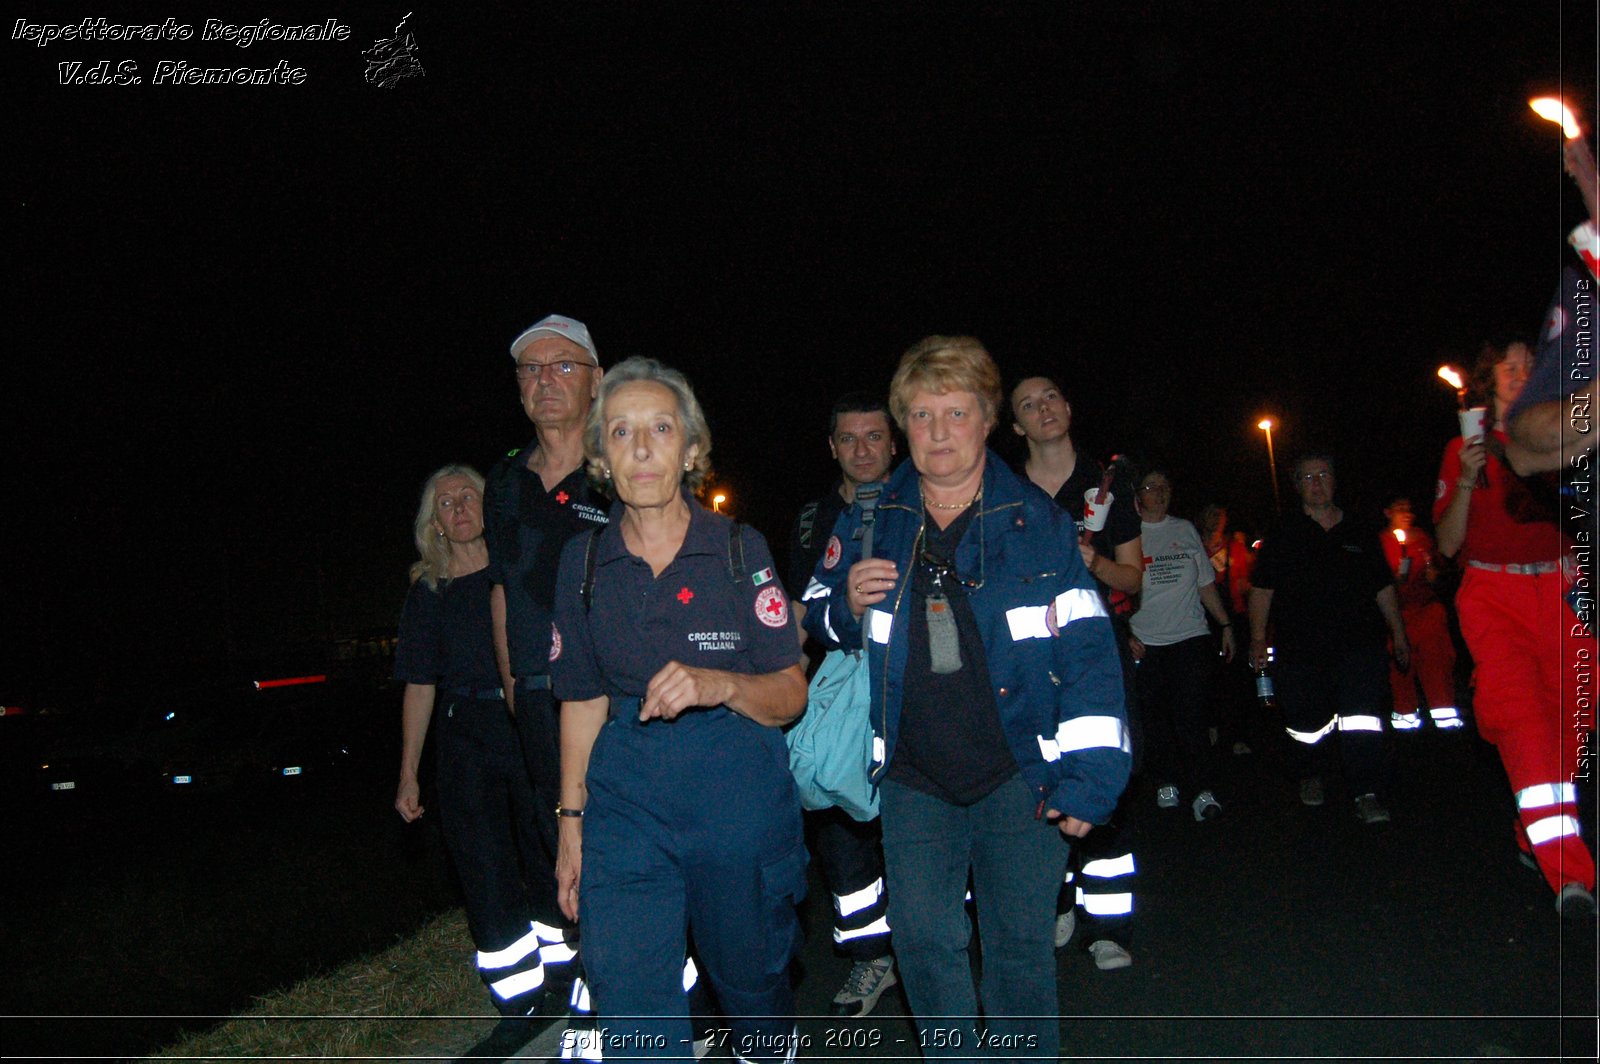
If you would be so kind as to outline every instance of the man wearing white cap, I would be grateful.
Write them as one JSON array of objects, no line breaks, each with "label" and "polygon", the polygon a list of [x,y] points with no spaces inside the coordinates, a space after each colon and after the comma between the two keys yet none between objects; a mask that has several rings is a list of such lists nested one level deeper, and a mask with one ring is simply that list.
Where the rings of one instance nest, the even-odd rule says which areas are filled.
[{"label": "man wearing white cap", "polygon": [[[527,446],[509,451],[487,478],[484,507],[497,661],[508,707],[513,712],[524,760],[542,811],[533,824],[540,845],[524,871],[535,918],[527,936],[513,950],[538,949],[545,993],[534,1012],[545,1017],[560,1013],[575,978],[575,934],[556,904],[554,866],[557,844],[555,809],[559,801],[558,707],[552,699],[548,663],[554,655],[552,609],[557,566],[563,546],[573,535],[607,522],[609,502],[591,486],[584,469],[582,431],[603,373],[589,331],[582,322],[551,314],[519,334],[509,346],[521,404],[537,434]],[[537,1033],[537,1023],[511,1020],[484,1049],[505,1057]]]}]

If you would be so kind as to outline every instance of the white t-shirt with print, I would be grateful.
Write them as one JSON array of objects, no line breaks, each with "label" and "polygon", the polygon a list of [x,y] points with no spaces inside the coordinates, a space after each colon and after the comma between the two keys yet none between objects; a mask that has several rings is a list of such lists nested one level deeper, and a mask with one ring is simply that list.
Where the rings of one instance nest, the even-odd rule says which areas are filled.
[{"label": "white t-shirt with print", "polygon": [[1169,516],[1158,523],[1142,523],[1142,543],[1145,563],[1140,607],[1129,623],[1135,636],[1146,645],[1165,646],[1206,634],[1208,630],[1204,609],[1199,598],[1199,589],[1215,582],[1215,572],[1196,529],[1190,521]]}]

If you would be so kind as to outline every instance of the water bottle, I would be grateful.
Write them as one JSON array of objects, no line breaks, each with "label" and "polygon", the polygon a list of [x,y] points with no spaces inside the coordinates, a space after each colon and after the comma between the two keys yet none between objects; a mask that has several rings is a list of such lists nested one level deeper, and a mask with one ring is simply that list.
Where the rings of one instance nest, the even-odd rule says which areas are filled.
[{"label": "water bottle", "polygon": [[1269,650],[1269,662],[1254,670],[1254,677],[1255,689],[1259,704],[1262,709],[1275,709],[1276,705],[1274,684],[1269,668],[1271,655]]}]

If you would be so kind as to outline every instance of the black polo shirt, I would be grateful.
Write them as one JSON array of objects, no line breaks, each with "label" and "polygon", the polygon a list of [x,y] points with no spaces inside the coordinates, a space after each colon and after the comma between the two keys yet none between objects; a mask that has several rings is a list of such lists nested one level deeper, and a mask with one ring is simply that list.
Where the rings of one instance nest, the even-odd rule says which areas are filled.
[{"label": "black polo shirt", "polygon": [[610,501],[589,482],[583,465],[547,492],[539,475],[526,468],[527,457],[537,445],[537,439],[527,447],[511,452],[496,465],[487,480],[484,500],[485,536],[489,553],[489,580],[505,587],[507,637],[512,674],[520,678],[547,673],[551,655],[552,607],[561,551],[568,539],[584,530],[607,524]]},{"label": "black polo shirt", "polygon": [[435,590],[419,579],[411,586],[402,611],[393,675],[400,682],[438,686],[444,688],[489,690],[501,685],[493,649],[490,597],[491,583],[485,569],[474,573],[440,582]]},{"label": "black polo shirt", "polygon": [[1323,649],[1384,648],[1388,632],[1375,596],[1393,581],[1374,525],[1346,515],[1329,530],[1300,511],[1288,517],[1263,540],[1252,573],[1252,585],[1273,592],[1271,618],[1276,627],[1275,644],[1286,653],[1314,653]]},{"label": "black polo shirt", "polygon": [[[628,550],[616,520],[593,540],[594,579],[587,609],[581,596],[591,538],[586,534],[572,541],[561,558],[556,614],[559,642],[550,667],[556,696],[563,700],[586,700],[598,697],[643,696],[651,678],[669,662],[746,674],[773,674],[801,661],[794,621],[764,538],[747,526],[740,526],[740,543],[730,548],[730,519],[706,510],[685,493],[691,512],[689,528],[675,557],[657,576],[646,561]],[[617,503],[611,517],[620,520],[622,503]]]}]

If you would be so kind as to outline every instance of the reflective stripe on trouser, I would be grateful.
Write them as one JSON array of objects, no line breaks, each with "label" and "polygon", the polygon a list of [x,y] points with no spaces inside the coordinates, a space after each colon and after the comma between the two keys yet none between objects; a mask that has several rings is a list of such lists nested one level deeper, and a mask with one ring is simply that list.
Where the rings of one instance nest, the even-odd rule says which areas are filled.
[{"label": "reflective stripe on trouser", "polygon": [[[729,1020],[729,1048],[753,1060],[785,1060],[792,1048],[795,1009],[788,968],[799,939],[795,904],[804,893],[806,857],[798,803],[782,734],[719,708],[685,714],[672,721],[637,722],[637,699],[617,699],[591,750],[584,834],[584,864],[580,895],[586,977],[600,1013],[605,1049],[620,1035],[633,1035],[632,1053],[654,1059],[688,1059],[694,1032],[681,964],[691,938],[699,972]],[[716,801],[706,800],[714,784]]]},{"label": "reflective stripe on trouser", "polygon": [[814,845],[812,853],[832,898],[834,917],[832,934],[836,949],[858,963],[889,955],[891,948],[881,844],[881,819],[860,823],[836,807],[808,814]]},{"label": "reflective stripe on trouser", "polygon": [[1533,575],[1495,573],[1468,567],[1456,599],[1461,627],[1475,663],[1475,717],[1479,733],[1497,748],[1518,803],[1519,839],[1528,843],[1542,874],[1554,891],[1572,881],[1594,890],[1595,872],[1592,854],[1576,831],[1576,798],[1568,784],[1577,773],[1582,735],[1573,725],[1580,673],[1593,675],[1594,641],[1570,636],[1576,617],[1564,600],[1566,585],[1561,573]]},{"label": "reflective stripe on trouser", "polygon": [[1066,912],[1071,905],[1079,906],[1079,940],[1087,944],[1105,938],[1131,948],[1138,867],[1130,845],[1131,833],[1117,821],[1093,828],[1083,839],[1072,846],[1072,857],[1058,901],[1058,912]]},{"label": "reflective stripe on trouser", "polygon": [[1381,791],[1385,738],[1383,720],[1389,716],[1392,701],[1387,653],[1382,644],[1355,648],[1327,646],[1281,649],[1275,677],[1276,692],[1289,742],[1288,758],[1292,774],[1302,778],[1330,773],[1334,755],[1342,761],[1346,784],[1352,796]]},{"label": "reflective stripe on trouser", "polygon": [[1440,602],[1431,602],[1419,607],[1403,610],[1403,618],[1410,650],[1410,668],[1402,673],[1391,660],[1390,671],[1394,713],[1401,716],[1414,715],[1419,706],[1418,689],[1420,685],[1423,700],[1420,705],[1433,711],[1431,715],[1437,727],[1447,728],[1460,726],[1459,714],[1439,715],[1444,707],[1454,708],[1457,704],[1454,676],[1456,653],[1449,631],[1446,610]]},{"label": "reflective stripe on trouser", "polygon": [[497,1008],[507,1015],[524,1015],[537,1000],[544,986],[545,974],[540,960],[537,934],[531,925],[520,939],[501,949],[489,951],[479,949],[476,955],[477,971],[490,990]]},{"label": "reflective stripe on trouser", "polygon": [[505,1015],[523,1015],[536,1005],[546,981],[530,897],[538,843],[530,825],[540,817],[517,750],[515,730],[501,701],[446,697],[437,716],[437,785],[441,822],[446,844],[462,888],[470,933],[478,952],[477,968],[498,1010]]}]

